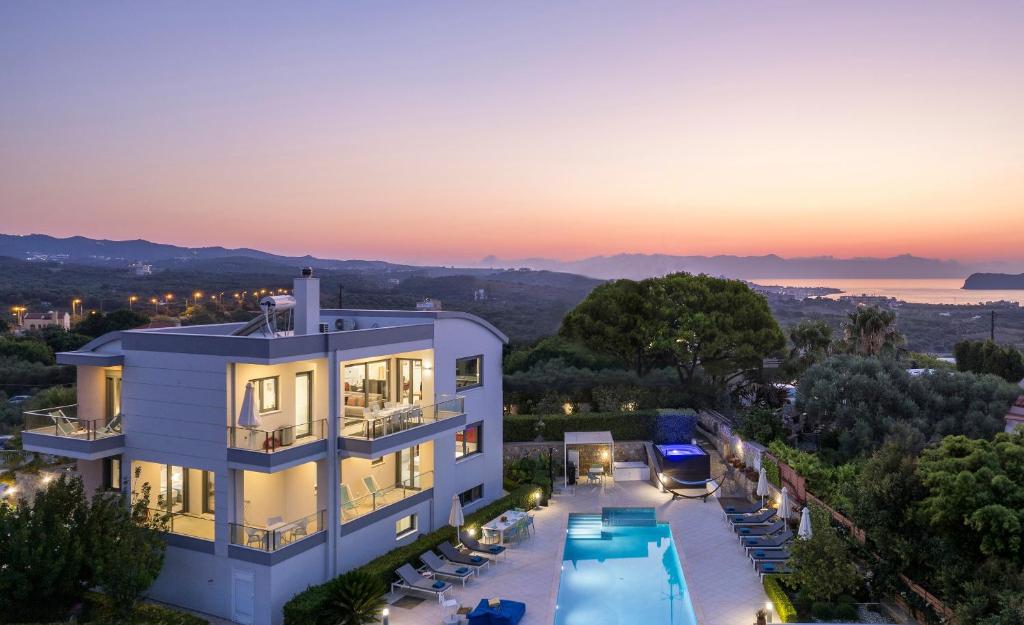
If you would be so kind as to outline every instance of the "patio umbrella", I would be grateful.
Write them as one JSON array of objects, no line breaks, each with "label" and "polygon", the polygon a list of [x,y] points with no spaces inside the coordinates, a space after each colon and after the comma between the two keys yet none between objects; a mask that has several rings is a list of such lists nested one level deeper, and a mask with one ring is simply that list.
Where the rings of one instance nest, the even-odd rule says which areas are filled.
[{"label": "patio umbrella", "polygon": [[461,541],[460,534],[460,529],[464,522],[464,515],[462,506],[458,495],[453,495],[451,508],[449,518],[449,524],[457,529],[456,538]]},{"label": "patio umbrella", "polygon": [[809,508],[805,506],[802,511],[801,518],[798,530],[798,537],[802,539],[809,539],[813,535],[811,524],[810,513]]},{"label": "patio umbrella", "polygon": [[762,505],[763,507],[765,497],[770,494],[768,482],[765,468],[762,466],[760,470],[756,491],[756,494],[762,498]]},{"label": "patio umbrella", "polygon": [[779,513],[783,520],[788,520],[790,507],[789,496],[788,490],[786,486],[782,487],[780,496]]},{"label": "patio umbrella", "polygon": [[253,385],[250,381],[246,386],[237,423],[238,426],[246,428],[253,428],[260,426],[260,421],[254,397],[254,389]]}]

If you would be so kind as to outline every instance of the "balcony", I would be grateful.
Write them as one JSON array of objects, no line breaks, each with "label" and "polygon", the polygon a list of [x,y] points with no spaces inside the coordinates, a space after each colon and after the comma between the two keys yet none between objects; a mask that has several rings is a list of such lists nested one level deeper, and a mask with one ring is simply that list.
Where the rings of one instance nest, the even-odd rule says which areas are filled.
[{"label": "balcony", "polygon": [[25,428],[22,434],[24,450],[89,460],[111,456],[120,453],[124,443],[124,437],[121,426],[122,418],[120,414],[110,419],[84,419],[79,416],[77,404],[24,412]]},{"label": "balcony", "polygon": [[464,397],[458,396],[438,403],[427,405],[403,404],[368,410],[364,416],[341,416],[340,435],[341,439],[339,447],[345,455],[364,457],[376,457],[395,449],[407,446],[415,441],[430,438],[441,432],[465,425]]},{"label": "balcony", "polygon": [[283,469],[314,459],[319,455],[326,453],[326,444],[327,424],[326,419],[314,420],[308,425],[287,425],[274,428],[228,426],[228,458],[233,468],[249,469],[262,471]]},{"label": "balcony", "polygon": [[168,533],[210,541],[214,541],[215,529],[215,521],[212,515],[203,515],[184,512],[170,512],[166,509],[160,508],[149,508],[150,518],[163,518],[167,520]]},{"label": "balcony", "polygon": [[230,539],[232,544],[266,552],[274,552],[306,539],[324,530],[326,510],[321,510],[313,514],[291,521],[285,521],[281,518],[271,519],[272,522],[265,527],[260,527],[234,523],[230,523]]},{"label": "balcony", "polygon": [[[372,476],[365,476],[356,487],[344,480],[341,485],[339,518],[344,526],[378,511],[391,507],[402,507],[398,504],[412,505],[428,497],[433,485],[434,471],[427,471],[402,481],[382,487],[378,485]],[[365,492],[363,496],[352,496],[356,488]],[[363,526],[363,522],[355,525]],[[372,518],[367,520],[372,523]]]}]

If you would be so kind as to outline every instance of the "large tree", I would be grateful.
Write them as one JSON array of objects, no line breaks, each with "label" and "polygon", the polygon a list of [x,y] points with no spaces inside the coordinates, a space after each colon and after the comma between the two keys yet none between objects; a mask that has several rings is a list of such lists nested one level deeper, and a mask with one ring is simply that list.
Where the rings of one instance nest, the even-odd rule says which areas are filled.
[{"label": "large tree", "polygon": [[565,337],[576,340],[596,351],[616,357],[624,367],[635,370],[638,376],[644,375],[652,366],[654,356],[653,343],[657,330],[656,317],[657,305],[654,297],[653,280],[634,281],[624,279],[609,282],[596,287],[585,299],[564,317],[560,332]]},{"label": "large tree", "polygon": [[957,368],[961,371],[968,371],[976,373],[987,373],[997,375],[1011,382],[1020,382],[1024,377],[1024,353],[1011,346],[1003,346],[990,341],[960,341],[954,347],[954,352]]},{"label": "large tree", "polygon": [[848,351],[865,356],[895,355],[896,349],[905,343],[905,338],[896,328],[896,313],[872,306],[859,308],[848,314],[848,318],[844,326],[845,339]]},{"label": "large tree", "polygon": [[803,320],[789,328],[789,339],[791,348],[783,365],[786,373],[796,378],[812,365],[826,358],[830,354],[833,338],[832,329],[827,322],[820,320]]}]

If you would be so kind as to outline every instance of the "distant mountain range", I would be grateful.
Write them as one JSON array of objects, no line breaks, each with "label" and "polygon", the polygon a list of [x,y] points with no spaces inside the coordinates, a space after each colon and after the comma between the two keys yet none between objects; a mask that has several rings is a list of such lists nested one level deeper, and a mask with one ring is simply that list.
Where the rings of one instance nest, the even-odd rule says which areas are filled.
[{"label": "distant mountain range", "polygon": [[[976,271],[1005,270],[1011,268],[1003,263],[967,264],[956,261],[933,259],[904,255],[888,258],[863,257],[844,259],[827,256],[798,258],[784,258],[774,254],[761,256],[679,256],[659,254],[620,254],[611,256],[598,256],[572,261],[563,261],[541,258],[532,258],[520,260],[505,260],[490,256],[483,259],[479,265],[489,267],[521,267],[573,273],[601,279],[625,278],[638,279],[681,271],[752,280],[756,279],[901,278],[962,278]],[[1017,264],[1024,269],[1024,263]]]},{"label": "distant mountain range", "polygon": [[965,282],[963,288],[970,290],[1016,290],[1020,289],[1024,290],[1024,273],[1016,275],[1001,273],[976,273],[969,276]]}]

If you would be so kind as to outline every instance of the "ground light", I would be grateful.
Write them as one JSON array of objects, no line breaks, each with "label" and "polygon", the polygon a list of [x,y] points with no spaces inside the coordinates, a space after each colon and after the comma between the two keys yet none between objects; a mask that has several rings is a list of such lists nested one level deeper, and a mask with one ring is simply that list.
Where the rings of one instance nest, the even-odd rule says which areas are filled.
[{"label": "ground light", "polygon": [[765,601],[765,610],[767,617],[767,622],[772,624],[773,620],[773,603],[770,601]]},{"label": "ground light", "polygon": [[382,621],[383,625],[389,625],[389,609],[385,606],[382,610]]}]

